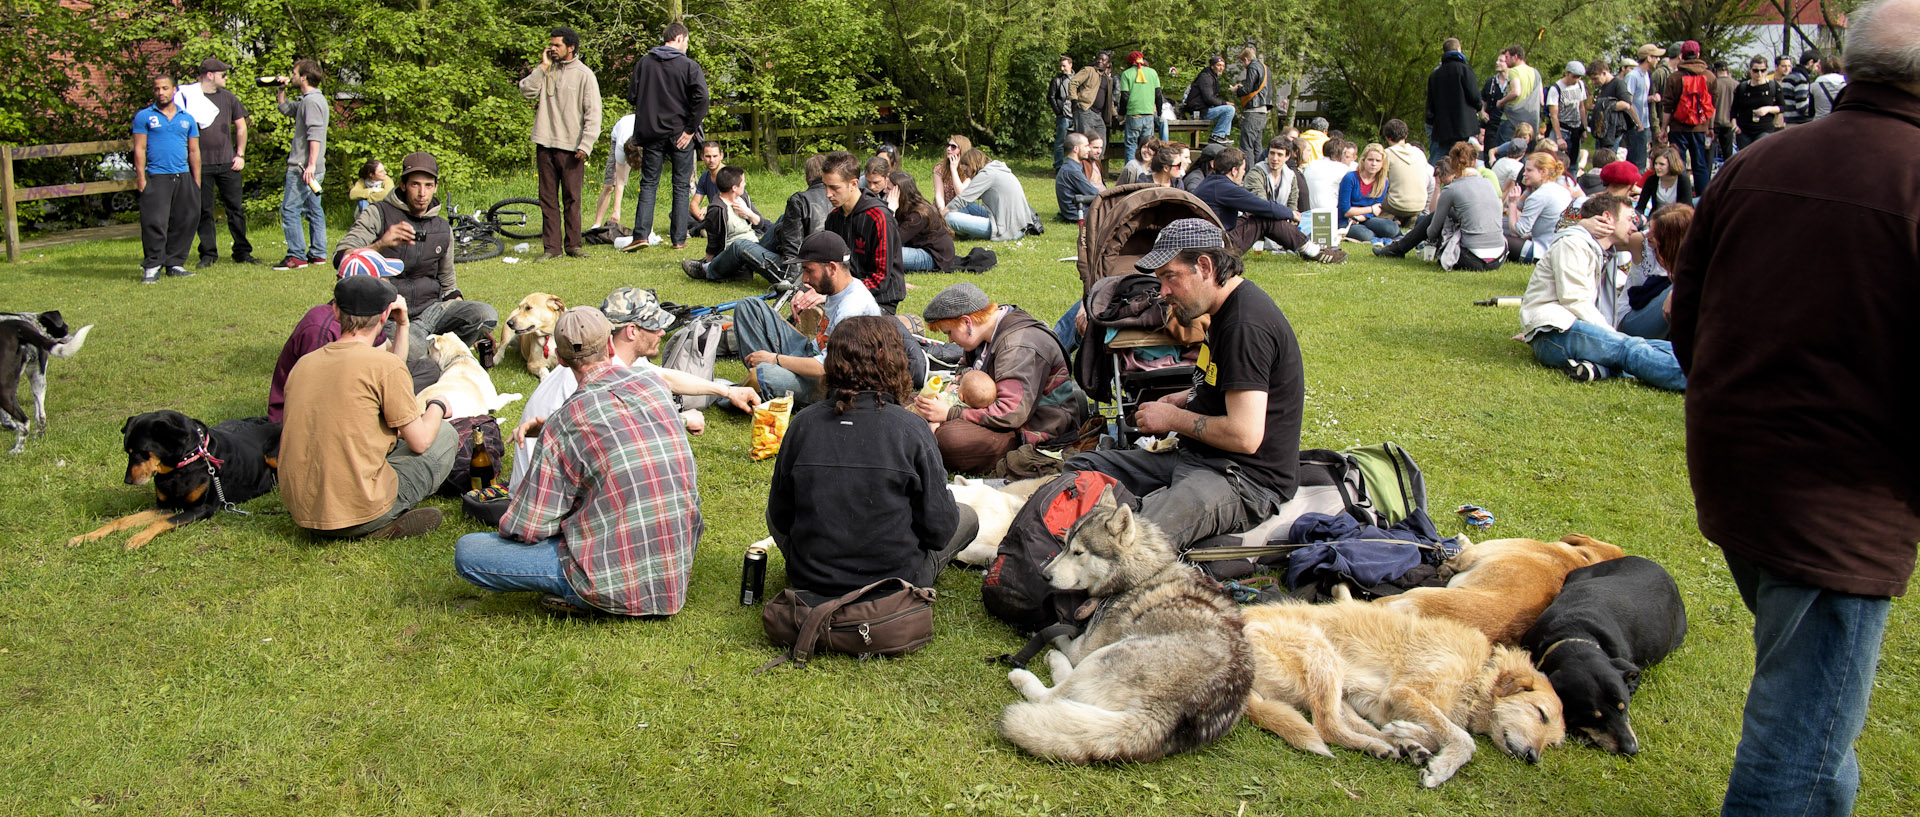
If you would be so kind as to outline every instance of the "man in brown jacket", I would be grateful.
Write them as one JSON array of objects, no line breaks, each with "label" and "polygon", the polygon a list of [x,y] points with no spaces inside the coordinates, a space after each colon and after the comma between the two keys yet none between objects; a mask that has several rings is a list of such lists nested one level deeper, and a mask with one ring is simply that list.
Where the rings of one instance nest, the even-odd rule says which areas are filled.
[{"label": "man in brown jacket", "polygon": [[1077,131],[1091,138],[1096,135],[1105,141],[1108,133],[1107,124],[1118,117],[1111,73],[1111,53],[1101,50],[1093,63],[1083,67],[1071,77],[1068,88],[1075,112]]},{"label": "man in brown jacket", "polygon": [[1713,101],[1715,77],[1709,66],[1700,58],[1701,47],[1698,42],[1689,40],[1681,44],[1679,51],[1681,62],[1667,77],[1661,93],[1661,103],[1670,144],[1683,153],[1692,172],[1693,191],[1704,191],[1710,178],[1711,160],[1706,140],[1713,124],[1713,116],[1705,116],[1694,122],[1682,121],[1696,115],[1690,112],[1680,112],[1688,77],[1695,77],[1703,101]]},{"label": "man in brown jacket", "polygon": [[[1743,600],[1754,615],[1755,667],[1722,815],[1848,814],[1860,781],[1853,744],[1864,723],[1892,596],[1905,594],[1920,537],[1920,426],[1913,421],[1920,388],[1913,369],[1920,343],[1905,321],[1920,292],[1915,221],[1920,202],[1920,67],[1909,45],[1920,26],[1920,0],[1885,0],[1850,14],[1845,48],[1850,84],[1831,116],[1757,141],[1733,157],[1706,191],[1674,271],[1670,335],[1689,381],[1686,400],[1688,462],[1701,533],[1720,547]],[[1823,230],[1820,241],[1781,240],[1779,215],[1788,211]]]},{"label": "man in brown jacket", "polygon": [[535,145],[544,252],[539,261],[553,260],[564,254],[579,257],[583,255],[580,200],[585,161],[601,131],[601,95],[594,72],[578,60],[578,34],[569,27],[553,27],[539,67],[519,83],[524,98],[537,100],[531,138]]}]

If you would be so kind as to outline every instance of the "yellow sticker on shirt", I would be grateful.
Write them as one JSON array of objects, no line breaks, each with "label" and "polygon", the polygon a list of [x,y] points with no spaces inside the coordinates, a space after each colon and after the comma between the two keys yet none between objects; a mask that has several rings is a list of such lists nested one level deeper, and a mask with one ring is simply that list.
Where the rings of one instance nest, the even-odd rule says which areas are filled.
[{"label": "yellow sticker on shirt", "polygon": [[1217,386],[1217,367],[1211,359],[1209,344],[1203,343],[1200,348],[1196,365],[1203,374],[1203,381],[1210,386]]}]

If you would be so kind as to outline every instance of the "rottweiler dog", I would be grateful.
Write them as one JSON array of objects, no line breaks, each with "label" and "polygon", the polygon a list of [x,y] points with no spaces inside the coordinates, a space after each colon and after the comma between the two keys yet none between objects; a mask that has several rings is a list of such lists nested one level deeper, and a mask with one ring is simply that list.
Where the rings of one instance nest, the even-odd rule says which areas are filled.
[{"label": "rottweiler dog", "polygon": [[228,503],[240,503],[266,494],[275,488],[281,425],[261,417],[231,420],[210,427],[177,411],[163,410],[130,417],[121,428],[128,460],[124,482],[132,486],[155,482],[156,506],[118,519],[89,533],[71,538],[67,544],[74,546],[129,529],[142,528],[125,543],[128,551],[142,546],[160,534],[211,516],[222,509],[221,493]]},{"label": "rottweiler dog", "polygon": [[1675,581],[1658,563],[1636,556],[1628,556],[1569,571],[1563,590],[1521,639],[1562,699],[1568,730],[1585,737],[1608,752],[1636,755],[1639,745],[1629,718],[1628,701],[1639,685],[1641,673],[1682,645],[1687,627],[1685,605]]}]

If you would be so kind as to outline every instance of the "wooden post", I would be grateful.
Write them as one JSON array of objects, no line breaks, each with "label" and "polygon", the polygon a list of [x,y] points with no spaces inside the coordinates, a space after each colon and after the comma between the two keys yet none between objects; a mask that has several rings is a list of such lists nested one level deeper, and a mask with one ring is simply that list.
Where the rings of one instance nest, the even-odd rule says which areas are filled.
[{"label": "wooden post", "polygon": [[20,241],[17,217],[16,185],[13,162],[13,146],[6,144],[0,144],[0,209],[4,209],[4,233],[7,244],[7,262],[12,263],[17,262],[19,258]]}]

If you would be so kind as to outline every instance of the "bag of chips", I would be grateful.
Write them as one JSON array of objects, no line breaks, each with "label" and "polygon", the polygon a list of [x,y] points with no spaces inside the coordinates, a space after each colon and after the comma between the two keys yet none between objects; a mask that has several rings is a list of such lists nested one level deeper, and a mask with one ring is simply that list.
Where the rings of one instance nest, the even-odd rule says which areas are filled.
[{"label": "bag of chips", "polygon": [[782,397],[763,402],[754,409],[752,424],[750,458],[756,461],[776,456],[788,425],[794,400],[790,391]]}]

